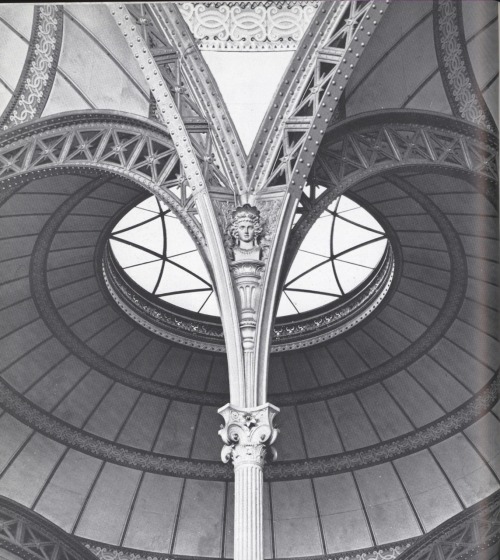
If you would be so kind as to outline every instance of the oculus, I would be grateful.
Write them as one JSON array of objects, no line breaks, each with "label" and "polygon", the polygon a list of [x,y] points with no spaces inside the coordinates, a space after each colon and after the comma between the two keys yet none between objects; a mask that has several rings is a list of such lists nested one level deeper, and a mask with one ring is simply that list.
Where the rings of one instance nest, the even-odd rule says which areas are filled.
[{"label": "oculus", "polygon": [[[304,238],[287,274],[278,308],[277,317],[292,317],[334,304],[338,300],[344,300],[371,276],[380,264],[386,252],[388,242],[386,233],[378,221],[366,210],[349,197],[343,195],[336,199],[317,220]],[[129,210],[116,224],[110,233],[109,242],[115,260],[124,273],[147,293],[167,303],[191,312],[218,317],[220,315],[216,296],[208,271],[194,242],[173,212],[162,202],[150,196]]]}]

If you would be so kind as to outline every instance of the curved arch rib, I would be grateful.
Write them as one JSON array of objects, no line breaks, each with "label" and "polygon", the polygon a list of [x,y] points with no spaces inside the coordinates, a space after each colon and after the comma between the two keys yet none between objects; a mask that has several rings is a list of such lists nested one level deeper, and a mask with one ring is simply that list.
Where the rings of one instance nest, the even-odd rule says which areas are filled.
[{"label": "curved arch rib", "polygon": [[[119,4],[108,7],[127,42],[149,84],[158,108],[158,113],[171,136],[186,180],[193,193],[203,230],[216,287],[231,286],[232,281],[221,235],[201,165],[177,106],[154,59],[145,41],[138,31],[136,26],[125,5]],[[230,389],[231,401],[241,406],[245,406],[245,398],[242,349],[237,307],[233,290],[219,289],[218,294],[225,337],[230,377]]]},{"label": "curved arch rib", "polygon": [[273,232],[268,264],[263,280],[262,289],[263,294],[258,312],[257,329],[259,333],[255,350],[256,404],[266,403],[267,389],[268,361],[273,321],[275,313],[280,273],[283,266],[285,250],[299,198],[308,178],[320,144],[343,93],[345,86],[385,11],[389,1],[372,0],[368,2],[336,2],[323,4],[313,19],[278,89],[277,94],[258,135],[249,159],[249,188],[257,205],[267,200],[275,200],[280,207],[277,226]]},{"label": "curved arch rib", "polygon": [[151,4],[129,5],[128,8],[135,17],[139,25],[143,24],[144,36],[151,47],[151,51],[163,75],[175,93],[177,108],[186,110],[184,117],[185,124],[190,127],[194,119],[203,119],[210,141],[206,156],[210,157],[211,145],[218,151],[218,160],[228,180],[228,187],[238,194],[244,193],[246,189],[246,161],[245,152],[217,84],[196,43],[188,26],[175,3],[171,2],[163,4]]}]

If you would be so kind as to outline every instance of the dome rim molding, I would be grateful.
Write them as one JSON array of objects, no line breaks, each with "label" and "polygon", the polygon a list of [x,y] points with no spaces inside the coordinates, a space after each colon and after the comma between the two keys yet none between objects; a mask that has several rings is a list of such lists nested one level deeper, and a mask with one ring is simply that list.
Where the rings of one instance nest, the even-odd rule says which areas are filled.
[{"label": "dome rim molding", "polygon": [[[362,448],[312,459],[282,461],[266,465],[264,469],[264,480],[268,482],[314,478],[349,472],[388,462],[426,449],[459,433],[488,413],[498,400],[500,389],[500,376],[498,370],[483,388],[455,410],[420,428],[395,438]],[[47,412],[18,393],[4,380],[0,379],[0,405],[10,414],[24,424],[51,439],[83,453],[114,464],[151,473],[193,479],[224,481],[233,480],[234,474],[229,465],[216,461],[178,457],[139,449],[111,441],[71,425]]]},{"label": "dome rim molding", "polygon": [[[214,352],[225,352],[222,326],[219,318],[199,313],[195,313],[159,300],[144,290],[123,272],[107,242],[111,232],[117,222],[138,202],[132,202],[117,214],[116,218],[103,231],[97,244],[97,261],[102,263],[102,274],[106,286],[116,304],[131,318],[145,328],[166,339],[192,347]],[[388,240],[387,248],[381,260],[371,274],[359,286],[334,302],[303,313],[277,318],[274,325],[271,352],[277,353],[311,347],[343,334],[361,322],[374,311],[388,293],[395,275],[396,261],[393,246],[397,244],[397,240],[386,220],[377,215],[376,219],[381,223]]]}]

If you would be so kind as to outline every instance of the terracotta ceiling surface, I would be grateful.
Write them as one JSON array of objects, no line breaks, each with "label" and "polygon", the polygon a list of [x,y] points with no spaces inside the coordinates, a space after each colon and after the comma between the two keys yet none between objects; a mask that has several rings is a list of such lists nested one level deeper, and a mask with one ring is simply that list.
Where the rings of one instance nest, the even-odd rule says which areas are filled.
[{"label": "terracotta ceiling surface", "polygon": [[[422,164],[381,171],[354,184],[348,195],[374,215],[386,231],[395,257],[394,276],[387,294],[375,311],[344,334],[306,348],[271,354],[268,400],[279,407],[278,461],[265,467],[264,513],[266,558],[322,557],[364,549],[403,547],[497,492],[500,486],[500,406],[498,400],[498,193],[474,173],[444,165],[431,168]],[[111,298],[102,270],[108,235],[121,215],[148,194],[136,184],[110,172],[56,167],[24,176],[0,196],[0,494],[32,510],[88,545],[149,555],[231,558],[233,553],[233,472],[220,461],[219,408],[230,400],[225,353],[205,351],[167,340],[132,321]],[[436,18],[433,2],[393,3],[352,77],[338,120],[374,111],[401,109],[435,111],[459,121],[442,76],[446,59],[435,50]],[[53,116],[68,110],[114,110],[146,118],[149,113],[148,85],[105,6],[67,5],[60,16],[63,27],[58,62],[42,116]],[[462,3],[467,50],[491,117],[495,118],[498,68],[484,59],[497,29],[494,2]],[[1,40],[16,57],[0,64],[0,112],[9,107],[27,55],[34,7],[0,5]],[[13,560],[15,555],[0,549],[0,559]],[[335,128],[323,145],[335,140]]]}]

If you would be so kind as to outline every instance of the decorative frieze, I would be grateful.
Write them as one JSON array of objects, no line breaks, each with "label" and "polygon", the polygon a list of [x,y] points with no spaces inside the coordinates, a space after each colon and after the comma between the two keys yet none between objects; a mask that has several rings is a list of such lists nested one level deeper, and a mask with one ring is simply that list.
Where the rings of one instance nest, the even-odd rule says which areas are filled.
[{"label": "decorative frieze", "polygon": [[270,50],[295,50],[321,2],[317,1],[289,1],[283,2],[265,2],[261,1],[243,2],[183,2],[178,4],[181,12],[201,50],[237,50],[241,51]]},{"label": "decorative frieze", "polygon": [[436,53],[444,87],[451,107],[455,115],[496,133],[497,128],[484,100],[477,82],[468,56],[466,39],[463,29],[461,13],[461,3],[454,0],[435,0],[434,7],[434,29]]},{"label": "decorative frieze", "polygon": [[[417,539],[409,539],[396,543],[388,544],[383,547],[376,547],[325,555],[320,555],[295,558],[290,558],[287,560],[394,560],[415,543]],[[155,553],[122,547],[113,546],[81,538],[78,540],[95,555],[100,560],[187,560],[187,558],[173,554]],[[200,557],[196,560],[209,560]]]},{"label": "decorative frieze", "polygon": [[18,82],[18,86],[9,104],[0,119],[0,125],[5,129],[21,124],[41,115],[51,90],[55,77],[62,39],[63,15],[63,7],[55,5],[43,5],[34,7],[35,13],[32,35],[24,69]]}]

